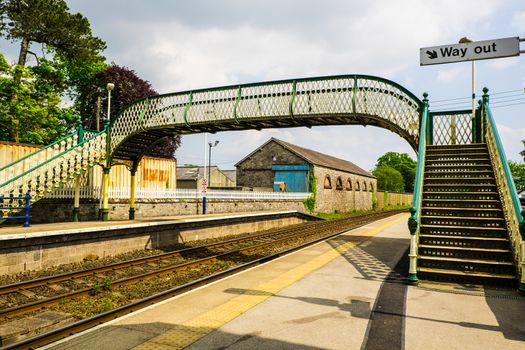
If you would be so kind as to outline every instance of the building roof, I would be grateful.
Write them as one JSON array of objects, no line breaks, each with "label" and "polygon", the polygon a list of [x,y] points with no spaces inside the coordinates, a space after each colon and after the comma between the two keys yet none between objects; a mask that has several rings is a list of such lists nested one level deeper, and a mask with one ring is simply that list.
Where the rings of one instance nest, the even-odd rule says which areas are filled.
[{"label": "building roof", "polygon": [[[204,166],[181,166],[176,168],[176,176],[177,180],[196,180],[204,177]],[[213,166],[209,167],[211,168],[206,167],[206,171],[207,173],[209,168],[210,172],[216,170],[224,174],[225,171],[220,170],[217,166]],[[235,182],[235,176],[233,180]]]},{"label": "building roof", "polygon": [[230,180],[234,182],[236,181],[236,169],[232,169],[234,170],[221,170],[224,175]]},{"label": "building roof", "polygon": [[251,153],[236,164],[236,166],[238,165],[257,151],[271,142],[275,142],[285,148],[302,158],[308,163],[314,165],[322,167],[329,168],[368,177],[375,178],[372,174],[349,161],[338,158],[325,154],[298,146],[272,137],[272,138]]}]

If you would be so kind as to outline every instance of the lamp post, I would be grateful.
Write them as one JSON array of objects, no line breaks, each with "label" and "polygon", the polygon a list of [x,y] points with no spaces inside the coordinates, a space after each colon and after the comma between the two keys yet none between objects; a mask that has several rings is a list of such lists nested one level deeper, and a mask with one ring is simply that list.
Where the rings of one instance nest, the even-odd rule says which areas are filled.
[{"label": "lamp post", "polygon": [[[476,118],[475,117],[475,62],[471,60],[471,67],[472,73],[471,71],[472,81],[471,83],[472,87],[472,119]],[[462,44],[466,44],[474,42],[472,40],[466,37],[464,37],[460,39],[458,43]]]},{"label": "lamp post", "polygon": [[219,143],[219,141],[217,140],[213,142],[208,142],[209,149],[208,158],[208,186],[212,185],[211,184],[211,153],[212,147],[214,147],[218,145]]},{"label": "lamp post", "polygon": [[103,180],[102,203],[102,207],[100,211],[100,216],[102,221],[109,221],[109,180],[110,170],[111,166],[109,156],[111,132],[110,131],[111,92],[114,88],[116,86],[112,83],[108,83],[106,87],[108,92],[108,103],[106,125],[106,133],[107,137],[106,144],[106,163],[102,173],[104,173]]}]

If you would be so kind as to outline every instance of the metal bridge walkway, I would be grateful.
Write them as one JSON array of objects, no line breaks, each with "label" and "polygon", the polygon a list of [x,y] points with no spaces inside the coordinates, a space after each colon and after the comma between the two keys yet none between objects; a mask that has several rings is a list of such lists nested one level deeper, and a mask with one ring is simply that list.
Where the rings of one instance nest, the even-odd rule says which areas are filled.
[{"label": "metal bridge walkway", "polygon": [[236,130],[326,125],[371,125],[388,129],[404,138],[418,153],[418,167],[412,214],[409,224],[412,236],[410,281],[417,282],[418,246],[420,231],[425,157],[427,146],[448,144],[463,145],[480,142],[487,144],[516,269],[521,282],[520,289],[525,291],[524,255],[525,245],[523,238],[525,223],[507,162],[489,106],[489,98],[486,91],[476,117],[471,119],[470,111],[430,112],[427,97],[422,101],[405,88],[387,79],[363,75],[345,75],[267,82],[189,91],[149,97],[133,103],[108,122],[102,132],[87,131],[82,128],[55,143],[0,169],[0,197],[2,201],[13,202],[10,198],[30,193],[33,203],[67,182],[75,182],[75,210],[78,209],[81,177],[91,166],[100,165],[105,169],[101,215],[103,219],[108,220],[108,197],[109,173],[112,165],[123,164],[129,168],[131,177],[130,219],[134,218],[134,193],[136,169],[145,152],[163,137],[179,134]]}]

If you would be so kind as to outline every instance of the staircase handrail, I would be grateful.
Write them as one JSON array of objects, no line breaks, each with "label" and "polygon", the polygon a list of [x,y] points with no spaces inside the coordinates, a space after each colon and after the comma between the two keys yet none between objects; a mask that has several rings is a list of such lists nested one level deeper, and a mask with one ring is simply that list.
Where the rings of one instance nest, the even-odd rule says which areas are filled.
[{"label": "staircase handrail", "polygon": [[74,146],[65,150],[62,152],[52,157],[32,168],[3,183],[0,184],[0,189],[4,187],[10,183],[17,180],[30,173],[43,166],[56,159],[61,157],[70,152],[82,146],[92,140],[105,133],[106,133],[106,128],[88,138],[83,140],[83,141],[78,143]]},{"label": "staircase handrail", "polygon": [[[522,209],[513,178],[507,160],[497,128],[489,106],[489,100],[488,89],[484,87],[483,91],[482,110],[483,114],[482,125],[483,134],[493,163],[494,172],[503,210],[515,263],[517,268],[519,283],[518,291],[525,294],[525,221],[523,217],[525,213]],[[501,178],[501,170],[503,170],[503,175],[504,179]],[[494,157],[492,153],[495,153]]]},{"label": "staircase handrail", "polygon": [[413,200],[412,207],[410,208],[411,216],[409,220],[409,228],[412,235],[416,234],[418,226],[418,220],[420,208],[424,171],[425,153],[427,141],[428,131],[427,125],[429,117],[428,94],[424,92],[423,107],[421,115],[420,131],[419,136],[418,154]]},{"label": "staircase handrail", "polygon": [[68,139],[72,139],[79,134],[75,131],[56,141],[48,145],[28,154],[27,155],[12,162],[2,167],[0,167],[0,172],[15,165],[16,164],[24,161],[31,157],[33,157],[38,154],[62,142],[67,142]]},{"label": "staircase handrail", "polygon": [[418,157],[414,189],[413,202],[410,211],[411,215],[408,221],[408,226],[410,233],[410,246],[409,257],[410,261],[409,266],[409,270],[408,283],[414,284],[418,282],[417,273],[417,250],[419,230],[419,223],[422,199],[422,192],[424,172],[426,146],[429,138],[429,129],[427,125],[430,117],[428,102],[428,94],[424,92],[423,96],[424,96],[422,109],[418,145]]},{"label": "staircase handrail", "polygon": [[497,148],[499,158],[502,164],[502,168],[510,191],[510,195],[514,209],[520,228],[520,233],[523,240],[525,237],[525,233],[522,228],[525,227],[525,220],[523,217],[521,204],[518,195],[514,180],[512,176],[499,134],[489,106],[488,88],[483,88],[483,108],[488,127],[490,127],[494,137]]}]

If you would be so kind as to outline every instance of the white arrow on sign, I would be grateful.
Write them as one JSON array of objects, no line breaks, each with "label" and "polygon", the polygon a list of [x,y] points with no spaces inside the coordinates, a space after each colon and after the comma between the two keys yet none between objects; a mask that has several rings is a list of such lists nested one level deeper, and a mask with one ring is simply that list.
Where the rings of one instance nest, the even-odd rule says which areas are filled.
[{"label": "white arrow on sign", "polygon": [[517,56],[521,53],[519,45],[520,39],[516,37],[490,40],[440,46],[420,48],[420,65],[428,65],[449,63],[465,61],[470,61],[504,57]]}]

